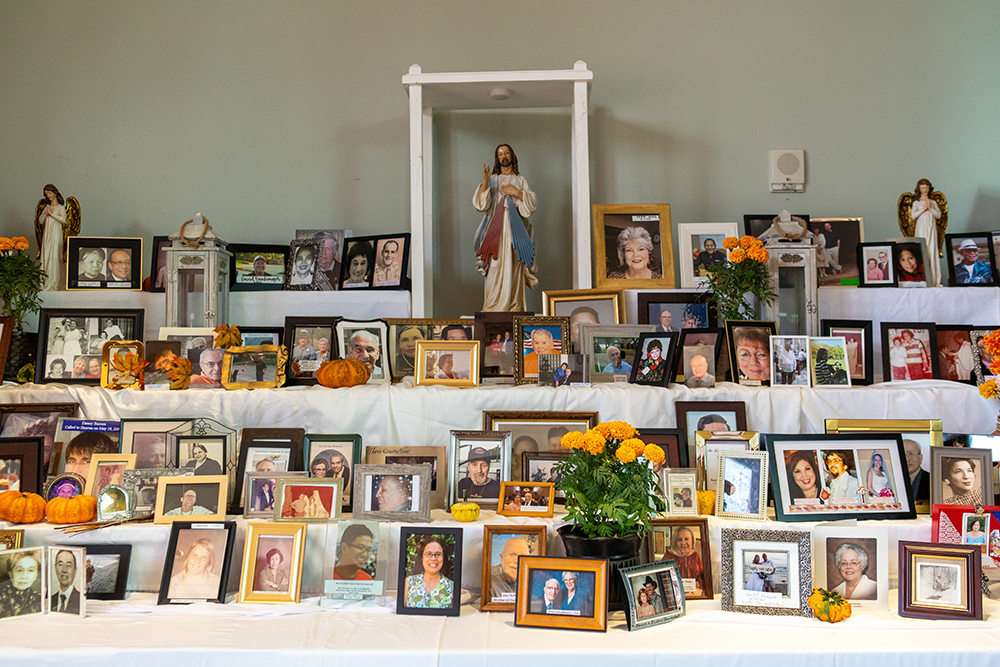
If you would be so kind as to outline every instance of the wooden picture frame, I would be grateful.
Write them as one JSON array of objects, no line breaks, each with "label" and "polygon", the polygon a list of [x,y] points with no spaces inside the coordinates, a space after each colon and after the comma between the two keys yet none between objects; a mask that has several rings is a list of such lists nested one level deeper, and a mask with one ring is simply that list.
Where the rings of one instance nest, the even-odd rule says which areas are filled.
[{"label": "wooden picture frame", "polygon": [[[372,373],[367,382],[371,385],[391,382],[392,372],[390,361],[386,355],[388,336],[388,328],[384,320],[379,319],[363,321],[359,320],[350,320],[341,318],[334,327],[337,341],[337,351],[340,358],[355,358],[367,365],[373,363]],[[351,340],[362,331],[366,332],[376,338],[378,342],[378,350],[374,350],[366,344],[362,345],[360,337],[358,343],[352,344]]]},{"label": "wooden picture frame", "polygon": [[[580,326],[585,324],[596,325],[620,325],[626,323],[626,315],[624,290],[602,289],[576,289],[574,290],[549,290],[542,293],[543,316],[554,316],[569,317],[572,352],[577,354],[586,353]],[[570,353],[569,349],[562,353]]]},{"label": "wooden picture frame", "polygon": [[[430,521],[430,489],[433,472],[430,464],[412,465],[381,465],[359,464],[355,466],[355,473],[352,518],[358,520],[418,522],[426,523]],[[392,506],[386,509],[380,508],[383,503]]]},{"label": "wooden picture frame", "polygon": [[[723,246],[723,240],[728,237],[739,237],[739,224],[734,222],[721,223],[682,223],[678,225],[678,248],[679,266],[681,279],[680,283],[682,288],[696,288],[708,283],[707,267],[721,263],[728,257],[728,252]],[[716,248],[712,251],[705,243],[710,240]],[[713,327],[715,324],[705,323],[704,327]],[[708,253],[702,258],[702,253]]]},{"label": "wooden picture frame", "polygon": [[[279,388],[284,384],[286,377],[286,369],[288,358],[288,349],[282,345],[233,346],[225,350],[223,359],[222,376],[222,386],[228,390],[242,389]],[[249,372],[247,368],[250,364],[254,364],[255,378],[266,378],[268,372],[267,367],[271,365],[268,361],[273,357],[274,363],[274,380],[256,379],[248,381],[230,381],[234,373]],[[241,355],[247,355],[245,360]]]},{"label": "wooden picture frame", "polygon": [[[229,244],[226,249],[231,253],[229,274],[230,292],[251,291],[282,291],[286,279],[290,253],[290,246],[274,244]],[[262,265],[257,265],[259,259]]]},{"label": "wooden picture frame", "polygon": [[[41,384],[52,381],[67,384],[100,386],[102,347],[104,342],[116,336],[124,340],[143,340],[144,309],[74,309],[66,308],[52,309],[42,308],[39,314],[39,338],[34,383]],[[51,365],[57,358],[65,364],[65,377],[55,378],[50,373]],[[74,369],[81,360],[87,361],[88,371],[84,377],[73,377]],[[58,348],[63,351],[57,354]]]},{"label": "wooden picture frame", "polygon": [[511,435],[511,479],[521,479],[521,454],[526,451],[531,452],[565,451],[561,444],[561,436],[570,430],[584,432],[593,427],[599,422],[599,412],[483,410],[483,431],[509,431]]},{"label": "wooden picture frame", "polygon": [[[940,375],[936,327],[934,322],[883,322],[881,324],[881,339],[883,382],[898,381],[912,381],[918,379],[931,379]],[[909,363],[906,358],[911,354],[908,348],[916,346],[917,342],[924,347],[928,358],[925,363]],[[902,353],[894,354],[896,338],[900,339]],[[894,357],[905,363],[901,366],[893,365]],[[975,356],[976,349],[973,344],[973,352]],[[909,333],[910,341],[905,340]],[[914,355],[921,354],[917,351]]]},{"label": "wooden picture frame", "polygon": [[[696,431],[694,440],[695,446],[695,454],[694,458],[699,490],[715,490],[718,478],[718,458],[724,449],[734,449],[742,451],[759,450],[759,433],[755,431],[723,431]],[[711,422],[709,426],[714,426],[716,422]]]},{"label": "wooden picture frame", "polygon": [[[95,454],[91,456],[90,466],[84,494],[96,497],[100,491],[109,484],[124,485],[124,471],[135,468],[136,454]],[[98,473],[105,464],[110,464],[120,473],[120,477],[111,479],[105,484],[98,480]]]},{"label": "wooden picture frame", "polygon": [[[722,527],[721,563],[722,610],[763,615],[786,615],[814,617],[807,600],[812,592],[812,566],[810,536],[809,531],[757,530]],[[767,577],[778,567],[787,567],[787,581],[782,584],[769,584],[775,591],[768,591]],[[772,563],[771,567],[759,562],[762,555],[767,555]],[[772,592],[782,592],[780,598],[773,598]],[[753,585],[748,584],[756,578],[760,580]],[[751,562],[751,557],[758,558],[758,563]],[[783,585],[787,590],[780,590]]]},{"label": "wooden picture frame", "polygon": [[[143,238],[74,236],[67,238],[66,265],[66,291],[142,291],[142,252]],[[113,272],[122,271],[120,276]]]},{"label": "wooden picture frame", "polygon": [[[614,325],[592,324],[584,324],[579,327],[581,344],[584,354],[589,356],[590,382],[595,383],[607,383],[614,382],[616,376],[630,376],[634,369],[633,364],[636,352],[640,349],[638,343],[640,336],[645,333],[651,333],[654,327],[650,325],[620,324]],[[618,350],[620,369],[615,371],[610,351],[612,347]]]},{"label": "wooden picture frame", "polygon": [[[669,560],[621,568],[618,572],[622,580],[628,603],[625,607],[627,626],[630,632],[670,622],[686,614],[686,606],[679,568],[675,561]],[[662,595],[657,593],[662,611],[657,614],[656,605],[651,601],[647,591],[651,590],[655,593],[658,589],[663,591]],[[639,616],[640,600],[645,597],[645,605],[653,610],[643,609],[644,615]],[[652,614],[644,613],[652,610]]]},{"label": "wooden picture frame", "polygon": [[497,508],[497,514],[504,516],[517,517],[549,518],[553,517],[553,508],[555,493],[555,484],[546,482],[518,482],[502,481],[501,486],[501,493]]},{"label": "wooden picture frame", "polygon": [[[400,528],[396,607],[396,615],[449,616],[460,616],[462,574],[463,528],[405,526]],[[439,562],[439,583],[433,591],[426,591],[424,575],[428,566],[432,567]],[[430,557],[430,553],[440,553],[440,557]],[[441,552],[436,551],[434,544],[441,546]],[[418,591],[421,587],[425,591],[422,597]],[[424,552],[429,547],[432,552]]]},{"label": "wooden picture frame", "polygon": [[[511,479],[511,433],[507,431],[465,431],[451,430],[448,448],[449,476],[447,506],[468,500],[482,504],[490,504],[500,501],[503,481]],[[476,484],[475,475],[481,475],[480,481],[486,480],[485,484]],[[486,467],[479,466],[473,467],[471,463],[485,463]]]},{"label": "wooden picture frame", "polygon": [[57,456],[55,438],[60,418],[72,418],[76,416],[79,407],[78,403],[19,403],[15,404],[0,404],[0,438],[43,437],[43,455],[40,461],[43,476],[47,474],[52,457]]},{"label": "wooden picture frame", "polygon": [[[210,602],[224,604],[237,529],[234,521],[213,522],[193,521],[177,521],[172,524],[163,569],[157,604],[190,604],[196,602]],[[204,559],[208,560],[206,576],[196,575],[189,572],[201,567]]]},{"label": "wooden picture frame", "polygon": [[[530,317],[514,317],[514,384],[536,384],[538,376],[538,354],[561,354],[570,338],[568,317]],[[538,343],[535,342],[535,331],[545,332],[538,335]],[[529,343],[531,344],[531,352],[526,353]],[[558,340],[555,334],[559,333]]]},{"label": "wooden picture frame", "polygon": [[[673,257],[672,228],[669,204],[593,204],[593,216],[595,252],[595,288],[635,289],[671,289],[675,286]],[[619,255],[618,246],[621,235],[633,228],[639,228],[641,232],[636,233],[635,237],[642,247],[639,252],[639,259],[645,258],[641,268],[650,272],[651,278],[630,278],[623,264],[626,260]]]},{"label": "wooden picture frame", "polygon": [[[158,524],[172,523],[176,521],[190,521],[190,517],[197,517],[197,521],[225,521],[228,486],[228,475],[207,475],[209,476],[173,477],[159,478],[157,486],[157,497],[153,523]],[[191,510],[184,512],[184,495],[190,490],[194,490],[195,496]]]},{"label": "wooden picture frame", "polygon": [[[719,457],[716,489],[716,502],[715,515],[724,518],[765,521],[767,517],[767,493],[768,451],[751,450],[719,450]],[[742,472],[745,479],[730,480],[731,477],[739,478]],[[743,488],[736,486],[739,481],[743,481]]]},{"label": "wooden picture frame", "polygon": [[[286,316],[284,320],[283,343],[288,349],[288,361],[286,367],[286,386],[310,386],[318,384],[314,374],[322,364],[339,356],[335,327],[342,317],[292,317]],[[322,347],[325,339],[327,348],[324,353]]]},{"label": "wooden picture frame", "polygon": [[[447,446],[375,446],[366,448],[363,460],[359,457],[364,463],[376,465],[417,465],[425,463],[432,466],[432,472],[430,501],[432,509],[449,509],[448,492],[450,486],[451,472]],[[349,507],[345,506],[344,511],[350,511]]]},{"label": "wooden picture frame", "polygon": [[[696,432],[701,431],[713,431],[742,432],[747,430],[746,403],[741,401],[675,401],[676,423],[682,438],[681,446],[686,448],[688,465],[697,460],[696,453]],[[705,487],[698,486],[701,491]]]},{"label": "wooden picture frame", "polygon": [[320,245],[318,241],[310,239],[297,239],[290,242],[287,257],[283,285],[282,289],[288,291],[320,291],[322,274],[319,269]]},{"label": "wooden picture frame", "polygon": [[[730,357],[730,367],[733,381],[741,385],[770,386],[770,368],[769,337],[777,334],[777,326],[774,321],[752,320],[725,320],[727,347]],[[739,365],[742,358],[745,365]]]},{"label": "wooden picture frame", "polygon": [[[514,525],[492,525],[488,524],[483,527],[483,549],[480,610],[489,612],[496,611],[514,611],[516,602],[517,581],[517,563],[519,556],[546,556],[547,526],[526,524]],[[513,582],[507,580],[506,571],[513,571],[514,577]],[[510,541],[520,537],[519,543]]]},{"label": "wooden picture frame", "polygon": [[15,320],[11,315],[4,317],[0,317],[0,381],[4,380],[4,372],[15,325]]},{"label": "wooden picture frame", "polygon": [[[243,428],[241,435],[240,447],[235,479],[234,502],[240,502],[243,497],[245,474],[251,472],[281,472],[295,470],[303,459],[302,447],[305,436],[305,429],[297,428],[265,429],[261,428]],[[233,507],[238,513],[242,507]],[[266,461],[271,461],[271,466],[266,465]]]},{"label": "wooden picture frame", "polygon": [[124,341],[109,341],[103,344],[101,355],[101,387],[112,390],[131,389],[144,389],[144,369],[134,372],[135,366],[130,367],[127,360],[129,353],[135,356],[135,364],[141,364],[145,359],[145,348],[143,342],[136,340]]},{"label": "wooden picture frame", "polygon": [[[237,599],[238,603],[291,604],[299,602],[302,579],[307,527],[306,523],[247,522],[243,562]],[[265,575],[268,565],[267,554],[276,552],[280,557],[278,569],[269,575]]]},{"label": "wooden picture frame", "polygon": [[[415,374],[415,385],[438,385],[456,387],[475,387],[480,384],[481,350],[480,341],[448,341],[418,340],[416,351],[417,362]],[[451,370],[447,370],[440,365],[449,357],[451,358]],[[448,377],[449,373],[457,377]]]},{"label": "wooden picture frame", "polygon": [[644,542],[645,546],[646,560],[650,563],[673,559],[679,566],[686,600],[702,599],[714,600],[712,573],[712,552],[710,544],[710,532],[707,519],[703,517],[684,517],[682,518],[652,518],[651,523],[651,530]]},{"label": "wooden picture frame", "polygon": [[[166,274],[166,248],[171,247],[172,243],[169,236],[153,236],[150,256],[149,293],[165,293],[167,277]],[[162,281],[160,279],[161,270],[163,272]]]},{"label": "wooden picture frame", "polygon": [[84,544],[79,546],[86,550],[87,566],[92,566],[94,570],[93,577],[87,582],[86,595],[87,600],[125,600],[132,548],[132,544]]},{"label": "wooden picture frame", "polygon": [[654,464],[654,472],[659,468],[687,468],[689,464],[688,450],[682,429],[676,428],[659,428],[637,427],[640,439],[645,443],[659,445],[664,451],[667,459],[661,464]]},{"label": "wooden picture frame", "polygon": [[900,540],[898,546],[898,571],[899,579],[898,614],[902,617],[935,620],[982,620],[982,555],[978,545],[946,545]]},{"label": "wooden picture frame", "polygon": [[[43,490],[46,478],[44,461],[44,437],[2,437],[0,443],[0,491],[17,490],[23,493],[33,493],[40,494]],[[15,476],[14,478],[17,489],[11,489],[11,476]]]},{"label": "wooden picture frame", "polygon": [[[944,447],[931,448],[930,502],[931,506],[942,504],[951,505],[993,505],[995,500],[994,495],[992,450],[988,449]],[[949,495],[945,496],[947,490]]]},{"label": "wooden picture frame", "polygon": [[[676,364],[675,359],[678,347],[679,332],[653,332],[651,333],[641,333],[638,340],[629,378],[629,383],[650,386],[657,386],[665,388],[674,381]],[[653,357],[658,345],[660,351],[658,364]]]},{"label": "wooden picture frame", "polygon": [[[814,566],[813,571],[814,585],[842,595],[854,609],[863,609],[867,611],[887,611],[888,605],[889,570],[888,530],[885,525],[869,525],[846,526],[835,525],[817,525],[812,528]],[[851,594],[847,592],[849,577],[853,577],[855,582]]]},{"label": "wooden picture frame", "polygon": [[[855,287],[862,274],[863,265],[859,263],[853,266],[859,256],[857,248],[865,242],[863,217],[845,217],[843,218],[811,218],[809,226],[815,235],[814,244],[818,245],[819,235],[823,235],[823,252],[829,256],[831,264],[840,267],[834,274],[820,274],[821,267],[817,267],[817,288],[834,288]],[[826,225],[830,225],[831,229],[826,231]],[[838,249],[834,257],[833,248]]]},{"label": "wooden picture frame", "polygon": [[[514,318],[521,316],[534,316],[534,311],[496,312],[480,311],[475,314],[474,327],[474,337],[482,343],[482,378],[491,378],[502,381],[508,379],[512,380],[514,375]],[[499,354],[493,354],[493,344],[496,340],[498,344]]]},{"label": "wooden picture frame", "polygon": [[[944,248],[949,251],[945,254],[945,259],[948,269],[949,285],[955,287],[972,287],[997,286],[997,259],[994,253],[992,235],[988,232],[982,233],[944,234]],[[964,266],[964,252],[960,249],[967,239],[976,244],[976,253],[972,270],[966,269],[959,271],[960,264]]]},{"label": "wooden picture frame", "polygon": [[[280,475],[276,477],[276,489],[273,513],[273,521],[278,522],[328,523],[340,520],[342,504],[344,480],[340,478],[322,478],[284,477]],[[325,487],[333,487],[332,493],[324,493],[332,491]],[[300,494],[297,499],[294,494]],[[307,496],[303,503],[303,496]]]},{"label": "wooden picture frame", "polygon": [[[517,589],[514,624],[518,626],[597,631],[607,632],[607,591],[608,561],[603,559],[521,556],[518,561]],[[576,573],[574,601],[578,595],[580,601],[569,605],[578,608],[569,610],[573,615],[560,613],[552,614],[546,612],[547,601],[546,588],[555,582],[555,591],[549,590],[552,607],[562,606],[564,586],[563,573]]]},{"label": "wooden picture frame", "polygon": [[[893,242],[871,242],[857,244],[857,262],[859,269],[859,288],[898,287],[898,276],[893,258]],[[876,263],[873,267],[868,265],[873,259]],[[870,269],[875,271],[869,275]]]},{"label": "wooden picture frame", "polygon": [[[874,384],[874,350],[873,323],[869,320],[846,320],[824,319],[820,323],[820,332],[822,336],[831,336],[844,337],[847,345],[848,366],[852,386],[862,386]],[[851,355],[852,345],[855,352]],[[855,362],[850,363],[853,355]]]},{"label": "wooden picture frame", "polygon": [[[468,319],[428,318],[386,318],[385,322],[388,328],[388,355],[392,358],[393,383],[399,382],[405,377],[413,377],[416,365],[416,341],[421,340],[476,340],[472,330],[473,321]],[[481,350],[485,351],[489,346],[480,339]],[[451,338],[454,333],[455,339]]]},{"label": "wooden picture frame", "polygon": [[[355,464],[372,462],[365,458],[363,442],[361,434],[314,434],[306,433],[303,440],[301,469],[310,477],[318,477],[317,464],[327,467],[325,477],[344,477],[342,511],[352,512],[353,502],[352,472]],[[334,470],[338,465],[340,470]]]},{"label": "wooden picture frame", "polygon": [[[265,519],[270,520],[274,517],[277,494],[277,480],[291,478],[307,478],[308,474],[306,471],[286,471],[280,473],[258,472],[246,473],[243,496],[243,518],[248,519]],[[265,484],[269,487],[265,493]]]}]

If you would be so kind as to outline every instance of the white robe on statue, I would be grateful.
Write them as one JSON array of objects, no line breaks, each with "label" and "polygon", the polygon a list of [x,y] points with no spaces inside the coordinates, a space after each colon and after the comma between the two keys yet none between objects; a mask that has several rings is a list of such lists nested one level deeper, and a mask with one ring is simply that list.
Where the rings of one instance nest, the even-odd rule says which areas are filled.
[{"label": "white robe on statue", "polygon": [[[485,282],[483,311],[497,312],[526,311],[525,285],[533,289],[539,283],[535,275],[537,270],[536,261],[528,268],[519,260],[513,246],[510,217],[505,200],[502,230],[496,259],[489,258],[488,266],[478,266],[481,273],[485,272]],[[533,239],[533,231],[528,218],[536,209],[536,196],[522,176],[495,174],[497,193],[501,185],[509,184],[523,192],[522,198],[518,200],[512,197],[528,235]],[[490,188],[480,184],[474,195],[473,204],[477,211],[486,213],[491,217],[495,206]]]},{"label": "white robe on statue", "polygon": [[938,255],[939,247],[936,222],[942,215],[936,202],[932,199],[925,203],[919,199],[913,202],[911,209],[911,216],[915,221],[915,236],[926,239],[930,257],[924,258],[925,275],[927,286],[932,287],[940,286],[940,259]]},{"label": "white robe on statue", "polygon": [[41,287],[42,291],[52,291],[57,290],[59,285],[60,269],[62,262],[62,250],[64,241],[63,232],[63,225],[66,221],[66,211],[64,205],[50,204],[49,213],[42,221],[44,231],[43,234],[40,260],[42,270],[47,273]]}]

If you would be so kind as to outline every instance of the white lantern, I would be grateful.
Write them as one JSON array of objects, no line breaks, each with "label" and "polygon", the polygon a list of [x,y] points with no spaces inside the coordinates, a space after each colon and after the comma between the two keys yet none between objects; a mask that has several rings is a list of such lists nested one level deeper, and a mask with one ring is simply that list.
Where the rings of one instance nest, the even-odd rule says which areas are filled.
[{"label": "white lantern", "polygon": [[230,251],[225,250],[227,243],[213,232],[207,220],[199,214],[184,224],[178,233],[169,237],[173,244],[167,248],[166,327],[215,327],[221,324],[228,324]]},{"label": "white lantern", "polygon": [[771,242],[766,245],[769,255],[767,266],[771,286],[777,296],[771,303],[764,306],[763,319],[777,322],[778,335],[794,335],[819,336],[818,287],[816,260],[817,247],[804,242],[790,243]]}]

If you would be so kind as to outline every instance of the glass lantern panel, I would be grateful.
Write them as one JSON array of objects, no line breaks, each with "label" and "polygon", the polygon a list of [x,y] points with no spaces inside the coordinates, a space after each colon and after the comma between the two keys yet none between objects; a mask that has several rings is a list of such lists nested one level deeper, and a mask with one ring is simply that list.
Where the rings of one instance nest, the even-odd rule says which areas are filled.
[{"label": "glass lantern panel", "polygon": [[205,284],[203,269],[180,268],[178,272],[178,325],[184,327],[205,327],[205,298],[204,294]]},{"label": "glass lantern panel", "polygon": [[779,309],[778,330],[779,335],[807,335],[806,326],[806,288],[805,269],[801,267],[778,267],[778,305]]}]

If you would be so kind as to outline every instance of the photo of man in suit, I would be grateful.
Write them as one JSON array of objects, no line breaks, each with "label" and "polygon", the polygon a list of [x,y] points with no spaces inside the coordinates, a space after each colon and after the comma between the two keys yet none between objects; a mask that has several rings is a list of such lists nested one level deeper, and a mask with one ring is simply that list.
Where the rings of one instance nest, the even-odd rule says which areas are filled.
[{"label": "photo of man in suit", "polygon": [[57,551],[53,565],[54,577],[59,587],[51,597],[51,611],[56,612],[74,614],[80,614],[80,591],[74,586],[78,568],[75,554],[69,550],[62,549]]},{"label": "photo of man in suit", "polygon": [[536,614],[558,613],[561,607],[560,600],[560,585],[558,580],[554,578],[550,578],[545,581],[542,598],[533,597],[530,607],[530,612]]}]

